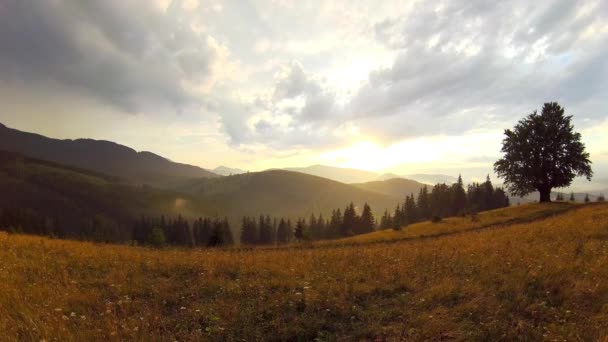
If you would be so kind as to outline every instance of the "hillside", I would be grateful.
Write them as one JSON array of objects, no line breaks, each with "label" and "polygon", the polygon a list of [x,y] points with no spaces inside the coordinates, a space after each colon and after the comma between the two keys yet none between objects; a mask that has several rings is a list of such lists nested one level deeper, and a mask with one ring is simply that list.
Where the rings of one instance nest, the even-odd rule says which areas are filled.
[{"label": "hillside", "polygon": [[[350,184],[362,189],[387,195],[396,198],[403,199],[406,195],[410,195],[412,193],[417,197],[420,190],[425,184],[412,180],[401,178],[386,179],[388,180],[359,183]],[[429,194],[432,189],[432,186],[428,186]]]},{"label": "hillside", "polygon": [[189,180],[174,188],[174,190],[188,193],[208,203],[212,203],[233,215],[258,215],[262,214],[279,215],[292,218],[308,217],[311,213],[329,215],[332,209],[343,208],[352,201],[357,206],[361,207],[365,202],[369,203],[374,211],[381,213],[386,208],[393,208],[400,199],[375,192],[364,190],[357,187],[326,179],[297,172],[279,170],[261,171],[218,178]]},{"label": "hillside", "polygon": [[325,178],[339,182],[346,183],[359,183],[373,181],[378,179],[378,174],[376,173],[355,169],[334,167],[323,165],[312,165],[312,166],[296,168],[287,168],[284,170],[303,173]]},{"label": "hillside", "polygon": [[[212,250],[160,250],[65,241],[0,233],[0,304],[0,329],[9,340],[308,340],[529,340],[605,340],[608,336],[608,270],[605,266],[608,262],[608,205],[577,205],[554,215],[533,217],[525,213],[520,221],[455,234],[379,243],[282,249]],[[515,217],[521,208],[507,208],[487,215]],[[539,210],[536,205],[524,206],[527,211],[550,210],[549,204]]]},{"label": "hillside", "polygon": [[198,177],[217,177],[218,175],[204,169],[191,165],[176,163],[150,152],[138,152],[128,147],[113,142],[88,139],[65,140],[53,139],[40,135],[12,129],[0,124],[0,150],[20,153],[35,158],[54,162],[123,178],[142,184],[162,184],[175,180]]},{"label": "hillside", "polygon": [[76,237],[89,226],[94,219],[103,222],[106,229],[119,230],[119,234],[111,234],[126,240],[130,240],[130,231],[133,220],[143,214],[190,214],[195,211],[187,206],[177,206],[178,203],[192,204],[186,195],[128,184],[115,177],[111,177],[89,171],[31,158],[16,153],[0,151],[0,208],[19,208],[32,211],[37,215],[58,221],[67,237]]},{"label": "hillside", "polygon": [[334,208],[342,208],[352,201],[359,207],[368,202],[379,214],[386,208],[392,208],[400,199],[317,177],[288,171],[271,171],[213,178],[202,178],[182,181],[172,189],[158,189],[147,186],[138,186],[102,174],[27,157],[16,153],[0,151],[0,188],[3,194],[0,198],[0,208],[19,208],[32,211],[45,218],[58,220],[72,238],[89,227],[93,219],[101,219],[110,230],[120,229],[122,240],[127,241],[134,221],[143,215],[154,217],[180,214],[190,219],[201,216],[227,216],[232,226],[233,234],[237,239],[242,216],[258,216],[262,214],[295,219],[321,213],[327,217]]}]

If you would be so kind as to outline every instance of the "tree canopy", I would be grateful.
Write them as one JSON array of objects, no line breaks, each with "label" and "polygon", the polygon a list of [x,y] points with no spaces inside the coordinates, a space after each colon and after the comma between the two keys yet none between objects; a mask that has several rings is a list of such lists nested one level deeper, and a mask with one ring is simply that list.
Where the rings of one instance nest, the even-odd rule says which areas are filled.
[{"label": "tree canopy", "polygon": [[514,195],[523,196],[538,190],[540,194],[540,202],[550,202],[551,189],[569,186],[575,176],[583,176],[590,180],[593,174],[591,168],[591,162],[582,142],[580,133],[575,132],[572,123],[572,116],[564,116],[564,108],[555,102],[544,103],[541,114],[535,111],[526,117],[520,120],[514,128],[505,130],[505,136],[502,147],[503,157],[494,164],[494,168],[499,177],[503,178],[506,188]]}]

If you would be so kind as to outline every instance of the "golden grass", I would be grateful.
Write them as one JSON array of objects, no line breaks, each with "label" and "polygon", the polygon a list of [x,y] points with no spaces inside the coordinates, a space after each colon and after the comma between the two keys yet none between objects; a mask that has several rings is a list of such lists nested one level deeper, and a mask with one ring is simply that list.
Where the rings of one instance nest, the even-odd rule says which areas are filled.
[{"label": "golden grass", "polygon": [[[0,339],[15,340],[247,340],[352,340],[384,338],[388,340],[603,340],[608,334],[608,205],[586,205],[576,207],[568,212],[527,223],[505,225],[500,229],[477,230],[427,239],[404,240],[389,244],[375,243],[300,249],[230,250],[158,250],[45,239],[38,237],[0,234]],[[505,210],[504,216],[517,217],[524,210],[539,210],[522,206]],[[500,211],[488,215],[501,216]]]}]

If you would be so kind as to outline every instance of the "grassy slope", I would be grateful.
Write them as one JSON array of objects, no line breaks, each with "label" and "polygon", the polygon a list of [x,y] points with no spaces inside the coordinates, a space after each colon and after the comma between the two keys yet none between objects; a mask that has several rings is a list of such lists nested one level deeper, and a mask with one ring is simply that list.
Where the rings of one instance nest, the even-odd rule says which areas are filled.
[{"label": "grassy slope", "polygon": [[460,217],[452,217],[444,219],[436,224],[430,221],[421,222],[404,227],[401,230],[397,231],[391,229],[379,231],[367,234],[336,240],[315,242],[319,245],[335,245],[369,243],[384,242],[390,242],[421,238],[429,238],[491,228],[501,227],[512,224],[529,222],[566,212],[577,208],[579,204],[564,202],[556,202],[548,204],[528,204],[515,207],[504,208],[478,213],[477,220],[473,221],[470,216]]},{"label": "grassy slope", "polygon": [[100,245],[23,236],[0,234],[0,329],[8,339],[33,339],[88,340],[92,339],[169,340],[225,339],[266,340],[340,336],[345,339],[368,339],[385,336],[389,339],[421,340],[440,339],[471,340],[601,340],[608,335],[608,205],[586,205],[546,217],[537,213],[550,209],[525,206],[487,215],[527,219],[537,216],[538,220],[428,239],[405,240],[389,244],[379,243],[322,248],[265,250],[172,250],[160,251],[121,246]]}]

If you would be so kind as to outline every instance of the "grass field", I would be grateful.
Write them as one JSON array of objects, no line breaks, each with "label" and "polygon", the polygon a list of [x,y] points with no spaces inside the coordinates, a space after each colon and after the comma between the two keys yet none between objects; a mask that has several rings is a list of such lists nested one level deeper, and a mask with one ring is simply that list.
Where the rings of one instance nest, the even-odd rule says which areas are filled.
[{"label": "grass field", "polygon": [[27,236],[0,234],[0,339],[15,340],[211,340],[452,340],[605,340],[608,333],[608,204],[576,205],[555,203],[546,205],[526,205],[480,214],[477,223],[465,218],[454,218],[435,224],[429,222],[411,226],[399,232],[385,231],[350,239],[299,248],[236,250],[160,250],[56,240]]}]

